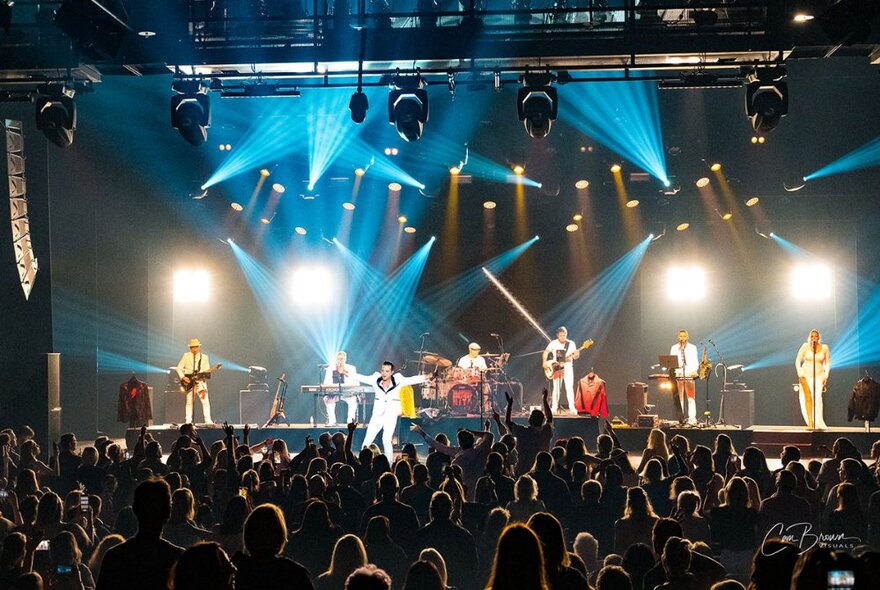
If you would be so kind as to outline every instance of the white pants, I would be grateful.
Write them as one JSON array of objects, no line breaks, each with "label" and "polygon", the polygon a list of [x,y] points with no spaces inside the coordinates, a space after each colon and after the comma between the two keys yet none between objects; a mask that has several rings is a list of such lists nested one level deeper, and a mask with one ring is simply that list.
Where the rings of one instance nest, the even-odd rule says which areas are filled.
[{"label": "white pants", "polygon": [[199,382],[193,389],[186,393],[185,419],[185,423],[193,423],[193,402],[194,392],[198,395],[201,402],[203,413],[205,423],[212,423],[210,404],[207,387],[204,382]]},{"label": "white pants", "polygon": [[682,410],[686,411],[688,422],[692,423],[696,422],[695,381],[691,380],[678,379],[678,386],[679,398]]},{"label": "white pants", "polygon": [[557,414],[560,398],[560,389],[564,383],[569,412],[576,413],[573,385],[573,369],[571,364],[567,364],[564,368],[563,377],[562,379],[557,378],[553,379],[553,385],[551,401],[551,409],[554,414]]},{"label": "white pants", "polygon": [[[330,426],[336,424],[336,405],[340,398],[338,394],[328,395],[323,397],[327,416],[327,425]],[[357,417],[358,400],[357,396],[343,396],[341,399],[347,404],[348,408],[346,422],[349,423],[355,421]]]},{"label": "white pants", "polygon": [[372,413],[367,428],[363,444],[363,448],[368,447],[377,437],[381,429],[382,433],[382,445],[384,454],[391,460],[393,456],[393,445],[392,441],[394,432],[397,426],[398,419],[401,411],[400,399],[390,399],[382,401],[376,401],[373,406]]}]

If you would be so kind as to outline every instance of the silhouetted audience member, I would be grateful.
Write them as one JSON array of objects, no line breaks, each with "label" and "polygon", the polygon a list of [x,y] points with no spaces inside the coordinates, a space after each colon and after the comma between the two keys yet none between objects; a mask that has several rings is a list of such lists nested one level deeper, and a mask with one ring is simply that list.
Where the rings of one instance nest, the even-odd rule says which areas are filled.
[{"label": "silhouetted audience member", "polygon": [[435,566],[427,561],[416,561],[409,568],[403,588],[405,590],[446,590],[442,583],[440,575]]},{"label": "silhouetted audience member", "polygon": [[360,539],[354,535],[348,534],[339,538],[333,550],[329,568],[318,577],[315,585],[318,590],[343,590],[348,577],[359,568],[366,566],[368,562],[365,548]]},{"label": "silhouetted audience member", "polygon": [[369,563],[373,564],[390,575],[395,588],[400,587],[407,568],[407,557],[405,551],[391,539],[388,519],[383,516],[375,516],[368,523],[364,539]]},{"label": "silhouetted audience member", "polygon": [[838,536],[846,542],[852,545],[862,544],[867,538],[867,520],[865,514],[862,510],[859,501],[859,496],[855,485],[850,483],[842,483],[834,488],[835,494],[829,495],[829,501],[832,495],[836,496],[836,505],[827,518],[827,524],[823,529],[827,534]]},{"label": "silhouetted audience member", "polygon": [[615,537],[614,546],[615,553],[622,554],[633,544],[640,543],[650,546],[653,527],[659,519],[655,514],[644,489],[637,487],[627,489],[626,504],[623,518],[616,521],[614,527],[614,533]]},{"label": "silhouetted audience member", "polygon": [[654,554],[650,546],[641,543],[637,543],[627,547],[623,555],[622,566],[629,575],[633,586],[633,590],[642,590],[643,586],[644,576],[655,564]]},{"label": "silhouetted audience member", "polygon": [[677,508],[674,517],[682,527],[682,537],[687,539],[692,542],[703,542],[707,544],[711,543],[711,533],[708,520],[700,514],[700,496],[694,491],[687,490],[680,493],[677,500]]},{"label": "silhouetted audience member", "polygon": [[377,568],[373,565],[369,565],[365,567],[360,568],[350,575],[345,586],[345,590],[391,590],[392,581],[388,574],[381,569]]},{"label": "silhouetted audience member", "polygon": [[183,552],[173,569],[170,590],[235,590],[235,568],[220,545],[213,542],[196,544]]},{"label": "silhouetted audience member", "polygon": [[537,499],[538,491],[536,483],[529,475],[524,475],[519,477],[516,483],[514,491],[514,501],[507,504],[506,508],[510,516],[510,522],[526,522],[534,513],[546,511],[546,507],[542,501]]},{"label": "silhouetted audience member", "polygon": [[300,528],[291,534],[284,555],[294,559],[308,570],[313,579],[328,569],[333,549],[337,541],[342,535],[342,531],[330,520],[326,504],[319,500],[314,500],[307,505]]},{"label": "silhouetted audience member", "polygon": [[797,483],[796,476],[791,471],[781,470],[776,474],[775,483],[776,492],[762,501],[759,511],[758,528],[760,537],[764,538],[768,536],[780,538],[785,534],[791,534],[787,529],[795,524],[811,522],[811,506],[807,501],[794,493]]},{"label": "silhouetted audience member", "polygon": [[[652,535],[652,546],[655,554],[658,558],[657,564],[644,575],[643,588],[654,588],[667,581],[665,570],[660,559],[667,540],[672,537],[681,537],[682,532],[681,525],[672,518],[661,518],[655,525]],[[701,588],[705,588],[726,578],[727,572],[722,564],[711,558],[695,552],[691,554],[691,561],[689,571],[696,576]]]},{"label": "silhouetted audience member", "polygon": [[429,514],[430,500],[434,490],[428,485],[429,477],[428,468],[424,465],[418,464],[413,467],[413,484],[401,490],[400,495],[400,501],[412,507],[415,511],[420,524],[423,526],[429,522],[430,518]]},{"label": "silhouetted audience member", "polygon": [[772,590],[789,587],[795,565],[801,549],[796,545],[790,542],[778,540],[768,540],[762,544],[762,550],[756,551],[753,561],[749,586],[749,590]]},{"label": "silhouetted audience member", "polygon": [[595,578],[598,573],[599,567],[598,553],[599,549],[598,543],[594,536],[586,532],[578,533],[573,544],[574,553],[584,562],[587,573],[587,579],[591,584],[595,582]]},{"label": "silhouetted audience member", "polygon": [[154,590],[160,588],[165,588],[168,584],[172,567],[184,550],[160,538],[162,529],[170,514],[170,488],[164,480],[150,480],[144,481],[136,488],[132,508],[138,522],[138,532],[134,537],[111,549],[105,555],[97,585],[97,590]]},{"label": "silhouetted audience member", "polygon": [[490,576],[486,590],[519,590],[523,589],[550,590],[545,575],[544,560],[541,542],[530,528],[521,524],[512,524],[505,529],[500,536]]},{"label": "silhouetted audience member", "polygon": [[596,590],[633,590],[631,579],[627,573],[621,566],[610,565],[602,568],[597,576],[596,585]]},{"label": "silhouetted audience member", "polygon": [[751,504],[747,484],[742,478],[732,477],[724,489],[722,505],[712,509],[710,516],[710,525],[714,549],[720,552],[720,560],[729,573],[740,576],[747,576],[756,545],[756,534],[758,514]]},{"label": "silhouetted audience member", "polygon": [[233,556],[233,562],[237,569],[236,578],[236,590],[312,590],[309,572],[301,565],[281,555],[287,541],[287,530],[283,515],[278,507],[270,504],[264,504],[253,510],[245,522],[243,534],[244,551]]},{"label": "silhouetted audience member", "polygon": [[695,576],[689,570],[691,559],[691,552],[687,540],[677,537],[670,537],[665,544],[662,555],[662,563],[668,580],[655,590],[697,590],[698,582]]},{"label": "silhouetted audience member", "polygon": [[415,539],[418,528],[418,519],[413,508],[397,500],[398,483],[396,477],[390,473],[385,473],[380,478],[378,483],[379,491],[379,499],[364,512],[361,529],[365,529],[370,519],[375,516],[385,516],[389,521],[391,538],[406,551],[415,552]]},{"label": "silhouetted audience member", "polygon": [[538,497],[544,504],[547,510],[562,520],[567,522],[568,516],[571,509],[571,499],[568,486],[564,480],[553,473],[551,469],[554,462],[550,453],[541,451],[536,457],[534,469],[530,472],[530,476],[535,480],[538,488]]},{"label": "silhouetted audience member", "polygon": [[571,566],[571,559],[566,549],[562,528],[559,522],[553,515],[546,513],[537,513],[530,518],[528,525],[538,537],[542,545],[545,569],[545,577],[550,588],[554,590],[587,590],[588,586],[587,581],[581,573]]},{"label": "silhouetted audience member", "polygon": [[430,510],[432,521],[418,531],[416,545],[419,551],[426,548],[433,548],[439,551],[446,563],[448,570],[448,577],[451,585],[465,589],[474,587],[475,578],[474,573],[478,571],[478,562],[476,545],[471,533],[451,520],[453,506],[451,497],[445,492],[435,492],[432,498]]},{"label": "silhouetted audience member", "polygon": [[425,561],[433,565],[436,569],[440,577],[441,587],[448,588],[448,570],[443,556],[436,550],[432,548],[426,548],[421,551],[419,555],[419,561]]}]

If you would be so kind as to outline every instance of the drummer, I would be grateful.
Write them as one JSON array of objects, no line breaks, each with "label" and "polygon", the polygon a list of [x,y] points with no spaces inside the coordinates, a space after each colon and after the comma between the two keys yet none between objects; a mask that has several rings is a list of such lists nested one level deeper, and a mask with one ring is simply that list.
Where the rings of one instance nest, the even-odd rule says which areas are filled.
[{"label": "drummer", "polygon": [[457,367],[469,370],[473,369],[477,369],[481,371],[487,371],[487,365],[484,357],[480,356],[480,352],[481,348],[479,344],[475,342],[471,342],[468,346],[468,354],[460,358],[457,363]]}]

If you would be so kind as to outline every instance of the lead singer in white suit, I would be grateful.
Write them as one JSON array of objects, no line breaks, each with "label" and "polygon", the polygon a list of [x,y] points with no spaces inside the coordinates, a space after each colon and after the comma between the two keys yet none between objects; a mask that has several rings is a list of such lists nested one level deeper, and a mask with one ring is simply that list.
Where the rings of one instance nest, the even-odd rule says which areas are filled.
[{"label": "lead singer in white suit", "polygon": [[400,389],[404,386],[424,383],[430,376],[424,375],[405,377],[399,373],[394,373],[394,365],[388,361],[383,361],[380,371],[367,376],[358,374],[353,375],[361,383],[372,385],[374,393],[374,402],[363,444],[364,448],[368,447],[376,438],[381,430],[383,451],[390,461],[393,456],[392,438],[401,412],[400,397]]}]

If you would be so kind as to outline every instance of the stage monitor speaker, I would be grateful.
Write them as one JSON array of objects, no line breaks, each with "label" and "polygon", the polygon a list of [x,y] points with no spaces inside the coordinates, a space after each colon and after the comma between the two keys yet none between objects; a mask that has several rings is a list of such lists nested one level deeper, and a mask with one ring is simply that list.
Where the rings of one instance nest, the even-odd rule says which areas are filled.
[{"label": "stage monitor speaker", "polygon": [[263,390],[253,390],[245,389],[239,391],[240,401],[240,421],[244,424],[264,424],[268,421],[271,408],[274,398],[274,394],[267,389]]},{"label": "stage monitor speaker", "polygon": [[[169,424],[183,424],[185,419],[185,403],[186,395],[180,391],[180,388],[168,386],[164,392],[164,423]],[[194,412],[196,411],[195,406],[201,404],[194,401]]]},{"label": "stage monitor speaker", "polygon": [[639,382],[629,383],[627,389],[627,422],[630,424],[636,424],[639,416],[647,404],[648,398],[647,392],[648,388],[647,384]]},{"label": "stage monitor speaker", "polygon": [[60,389],[61,385],[60,376],[60,353],[46,353],[46,379],[48,410],[48,443],[46,449],[52,449],[52,441],[56,442],[60,440],[61,434],[61,414],[62,410],[60,401]]},{"label": "stage monitor speaker", "polygon": [[726,424],[740,426],[744,429],[754,425],[754,390],[735,390],[724,392],[724,413],[723,417]]}]

